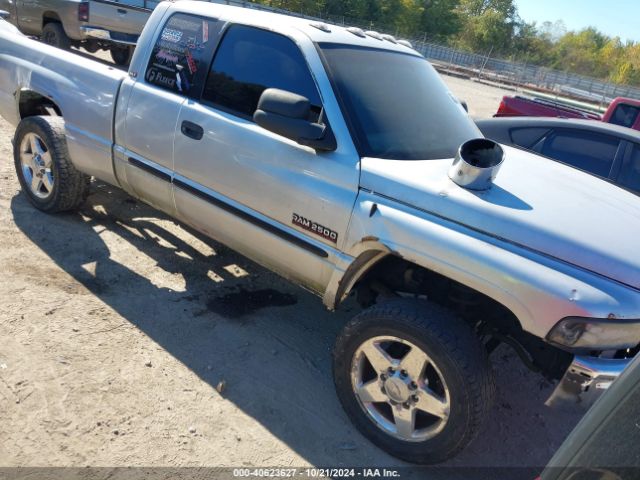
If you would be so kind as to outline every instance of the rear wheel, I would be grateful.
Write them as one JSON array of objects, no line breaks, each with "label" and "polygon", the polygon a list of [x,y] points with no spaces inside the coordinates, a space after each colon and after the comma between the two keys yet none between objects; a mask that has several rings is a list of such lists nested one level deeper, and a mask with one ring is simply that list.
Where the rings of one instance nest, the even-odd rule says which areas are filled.
[{"label": "rear wheel", "polygon": [[485,415],[491,407],[494,389],[493,379],[485,350],[469,326],[446,310],[432,304],[403,300],[397,300],[375,306],[363,312],[346,325],[336,343],[334,354],[334,379],[339,399],[355,426],[372,442],[390,454],[410,462],[428,464],[438,463],[452,457],[465,447],[475,436]]},{"label": "rear wheel", "polygon": [[111,56],[114,63],[120,66],[128,66],[131,60],[134,49],[132,46],[112,46],[110,49]]},{"label": "rear wheel", "polygon": [[45,43],[64,50],[69,50],[71,46],[71,40],[66,34],[61,24],[57,22],[48,22],[43,28],[41,36],[41,40]]},{"label": "rear wheel", "polygon": [[69,158],[65,136],[64,121],[61,117],[41,116],[31,116],[21,121],[16,131],[14,139],[14,162],[19,181],[23,190],[32,204],[37,208],[46,212],[56,212],[74,209],[81,205],[88,195],[90,178],[77,170]]}]

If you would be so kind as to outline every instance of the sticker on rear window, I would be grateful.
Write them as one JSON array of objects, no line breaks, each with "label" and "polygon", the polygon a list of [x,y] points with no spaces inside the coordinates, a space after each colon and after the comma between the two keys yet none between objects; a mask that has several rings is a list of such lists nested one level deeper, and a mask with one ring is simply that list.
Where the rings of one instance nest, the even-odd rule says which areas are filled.
[{"label": "sticker on rear window", "polygon": [[182,39],[183,33],[182,31],[172,29],[168,28],[165,28],[162,33],[162,37],[161,35],[162,40],[167,41],[173,43],[178,43]]}]

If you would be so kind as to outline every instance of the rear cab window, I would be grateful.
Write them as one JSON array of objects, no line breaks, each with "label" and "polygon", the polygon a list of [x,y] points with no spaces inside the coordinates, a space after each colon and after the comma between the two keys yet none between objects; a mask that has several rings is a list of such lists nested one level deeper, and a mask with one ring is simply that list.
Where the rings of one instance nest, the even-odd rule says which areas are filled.
[{"label": "rear cab window", "polygon": [[637,119],[640,112],[640,108],[635,106],[624,104],[619,104],[615,109],[609,123],[626,127],[631,128],[635,123]]},{"label": "rear cab window", "polygon": [[276,88],[304,96],[310,101],[314,118],[309,120],[317,121],[321,110],[321,100],[318,90],[302,52],[292,40],[282,35],[257,28],[241,25],[231,25],[225,34],[217,51],[207,78],[202,98],[203,102],[214,107],[241,117],[251,119],[257,107],[261,95],[267,88]]},{"label": "rear cab window", "polygon": [[194,97],[199,95],[206,76],[206,72],[214,47],[214,43],[220,27],[216,20],[187,14],[177,13],[170,17],[161,31],[152,51],[145,73],[145,79],[147,83],[182,95]]}]

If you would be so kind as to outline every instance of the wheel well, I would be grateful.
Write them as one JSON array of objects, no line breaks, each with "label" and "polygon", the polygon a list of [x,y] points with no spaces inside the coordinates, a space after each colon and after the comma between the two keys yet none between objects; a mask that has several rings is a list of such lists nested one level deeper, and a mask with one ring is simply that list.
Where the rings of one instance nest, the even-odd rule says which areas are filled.
[{"label": "wheel well", "polygon": [[43,26],[49,23],[53,22],[58,23],[62,23],[60,18],[56,12],[50,11],[48,11],[43,14],[43,20],[42,24]]},{"label": "wheel well", "polygon": [[507,331],[521,328],[518,319],[508,308],[484,294],[438,273],[403,259],[398,256],[392,254],[384,257],[369,268],[358,280],[354,286],[358,302],[363,306],[369,306],[377,301],[381,297],[392,295],[411,295],[419,297],[426,297],[431,301],[456,311],[459,316],[466,317],[472,312],[476,317],[479,306],[484,311],[499,312],[501,325],[500,330]]},{"label": "wheel well", "polygon": [[30,116],[44,115],[55,116],[62,116],[62,113],[57,104],[47,97],[37,92],[30,90],[21,90],[19,97],[19,110],[20,118],[23,119]]},{"label": "wheel well", "polygon": [[558,378],[563,374],[571,360],[571,355],[548,344],[537,337],[523,330],[517,316],[508,308],[491,297],[436,272],[391,254],[384,257],[373,265],[358,279],[353,288],[358,302],[363,308],[389,297],[406,296],[426,299],[453,311],[468,323],[484,341],[488,349],[492,351],[502,342],[512,347],[528,367],[541,372],[552,378]]}]

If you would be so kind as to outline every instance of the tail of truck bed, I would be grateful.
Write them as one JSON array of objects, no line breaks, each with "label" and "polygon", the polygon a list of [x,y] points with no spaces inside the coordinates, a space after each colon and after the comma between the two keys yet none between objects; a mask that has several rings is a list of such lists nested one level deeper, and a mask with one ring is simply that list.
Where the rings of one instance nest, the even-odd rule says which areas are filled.
[{"label": "tail of truck bed", "polygon": [[88,38],[100,40],[107,40],[119,45],[135,45],[145,25],[158,2],[145,0],[116,2],[101,0],[88,0],[88,20],[82,28]]},{"label": "tail of truck bed", "polygon": [[112,67],[71,52],[63,51],[28,38],[17,32],[15,28],[4,20],[0,20],[0,115],[16,126],[25,116],[51,114],[63,115],[65,121],[66,135],[70,156],[77,168],[86,173],[107,180],[113,179],[112,156],[114,112],[120,84],[127,74]]}]

